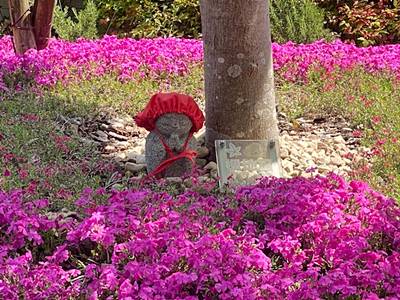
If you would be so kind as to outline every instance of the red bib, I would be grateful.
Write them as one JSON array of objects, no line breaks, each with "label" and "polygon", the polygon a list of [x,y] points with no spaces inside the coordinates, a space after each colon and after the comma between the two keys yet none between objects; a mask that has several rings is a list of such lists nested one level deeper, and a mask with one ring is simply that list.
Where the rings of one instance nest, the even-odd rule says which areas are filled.
[{"label": "red bib", "polygon": [[161,163],[157,168],[147,175],[147,178],[156,177],[159,175],[170,166],[175,162],[180,159],[186,158],[190,160],[191,161],[193,166],[195,165],[195,159],[197,155],[197,152],[193,150],[187,149],[188,145],[189,142],[193,135],[194,134],[190,134],[186,140],[184,145],[184,149],[178,154],[174,154],[174,153],[166,143],[163,138],[159,135],[162,143],[167,152],[168,158]]}]

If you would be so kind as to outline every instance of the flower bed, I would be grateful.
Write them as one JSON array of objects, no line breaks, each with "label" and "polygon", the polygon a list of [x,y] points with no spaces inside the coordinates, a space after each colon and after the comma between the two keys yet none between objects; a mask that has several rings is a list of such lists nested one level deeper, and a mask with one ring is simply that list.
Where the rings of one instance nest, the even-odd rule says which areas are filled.
[{"label": "flower bed", "polygon": [[[255,186],[241,188],[233,195],[217,195],[197,191],[205,187],[198,187],[177,196],[145,189],[108,193],[103,190],[92,191],[86,190],[76,204],[78,213],[61,214],[54,220],[47,211],[56,209],[53,194],[48,193],[50,204],[45,200],[32,201],[36,184],[50,187],[47,178],[55,178],[56,166],[38,168],[39,160],[35,159],[31,166],[21,163],[32,161],[29,154],[25,160],[14,155],[14,149],[23,149],[14,138],[20,136],[22,145],[26,145],[27,134],[21,134],[43,119],[32,112],[11,114],[12,109],[22,107],[18,101],[15,105],[9,99],[3,127],[17,130],[0,134],[3,145],[0,150],[6,169],[2,170],[6,189],[21,186],[25,191],[0,192],[0,295],[6,299],[75,299],[80,297],[94,299],[237,299],[340,299],[348,297],[367,299],[395,299],[400,293],[400,210],[393,200],[385,197],[360,182],[346,183],[338,176],[310,179],[264,179]],[[80,41],[73,43],[53,40],[48,49],[40,52],[32,51],[21,57],[14,56],[10,37],[2,37],[0,43],[0,90],[15,87],[27,77],[44,86],[97,76],[116,75],[121,80],[144,78],[187,73],[192,65],[202,63],[202,46],[200,41],[176,39],[134,40],[109,37],[96,41]],[[307,72],[317,64],[328,72],[338,69],[347,70],[359,65],[372,72],[388,69],[399,75],[400,46],[395,45],[365,48],[359,48],[339,42],[331,43],[317,42],[309,45],[273,45],[275,69],[278,76],[295,81],[307,80]],[[365,118],[373,114],[374,127],[381,123],[383,128],[396,118],[379,114],[369,105],[370,112]],[[61,160],[69,153],[64,138],[50,136],[61,154],[56,156]],[[352,93],[363,101],[383,100],[383,93],[366,97]],[[88,185],[87,177],[77,177],[77,183]],[[328,91],[317,86],[319,100]],[[346,96],[351,82],[343,79]],[[53,151],[48,153],[52,161],[58,161]],[[76,173],[69,165],[67,174]],[[28,140],[35,141],[37,131]],[[71,192],[59,189],[60,195]],[[369,87],[371,80],[362,81]],[[339,95],[337,86],[332,94]],[[66,187],[62,173],[61,184]],[[28,174],[31,167],[35,174]],[[35,175],[32,181],[27,175]],[[25,130],[21,125],[28,123]]]},{"label": "flower bed", "polygon": [[11,39],[7,36],[0,39],[0,76],[20,71],[29,77],[33,77],[36,82],[41,85],[52,85],[59,81],[66,82],[84,77],[88,79],[93,76],[101,76],[107,74],[115,74],[122,80],[131,79],[138,76],[156,75],[161,73],[172,74],[183,74],[188,72],[189,66],[202,60],[202,47],[200,42],[196,40],[170,38],[164,39],[143,39],[139,40],[129,39],[118,39],[109,35],[100,40],[91,41],[87,40],[79,40],[75,42],[69,42],[53,39],[47,49],[41,51],[31,50],[22,56],[14,56]]},{"label": "flower bed", "polygon": [[[116,192],[106,195],[103,190],[93,191],[86,190],[77,202],[84,216],[82,220],[59,218],[51,221],[39,212],[46,205],[45,201],[23,203],[21,192],[0,193],[0,222],[3,232],[0,238],[0,293],[7,299],[64,299],[82,297],[93,299],[173,299],[339,299],[352,296],[364,299],[395,299],[400,293],[400,209],[393,201],[372,190],[362,182],[346,183],[342,178],[332,175],[326,178],[305,179],[297,178],[289,180],[266,178],[254,186],[242,187],[229,197],[191,190],[176,196],[144,189]],[[108,199],[101,205],[101,198]]]},{"label": "flower bed", "polygon": [[[81,40],[74,43],[57,40],[52,40],[48,48],[39,52],[32,50],[23,56],[15,56],[13,50],[11,39],[8,35],[0,39],[0,89],[7,89],[7,77],[12,74],[21,72],[41,85],[52,85],[59,81],[63,82],[107,74],[116,74],[122,81],[150,75],[169,74],[184,74],[188,72],[191,65],[201,63],[203,55],[202,42],[197,40],[171,38],[161,39],[118,39],[112,36],[107,36],[102,39],[93,41]],[[391,45],[361,48],[338,41],[331,43],[318,41],[311,44],[299,45],[288,43],[283,45],[273,44],[274,66],[277,74],[288,80],[294,81],[305,80],[310,69],[318,66],[329,72],[336,69],[347,70],[357,66],[364,66],[369,72],[388,70],[400,75],[400,45]]]}]

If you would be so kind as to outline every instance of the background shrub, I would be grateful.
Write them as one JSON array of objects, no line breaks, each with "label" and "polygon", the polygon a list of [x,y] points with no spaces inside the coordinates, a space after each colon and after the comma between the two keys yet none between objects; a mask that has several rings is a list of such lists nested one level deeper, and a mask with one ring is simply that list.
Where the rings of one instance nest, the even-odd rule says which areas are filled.
[{"label": "background shrub", "polygon": [[400,11],[398,1],[388,0],[375,0],[371,1],[363,0],[356,1],[352,0],[339,1],[335,0],[315,0],[319,6],[327,10],[327,25],[333,30],[339,33],[342,40],[348,40],[355,41],[358,45],[365,46],[379,44],[386,44],[399,42],[400,38]]},{"label": "background shrub", "polygon": [[[351,41],[361,46],[397,43],[400,41],[400,8],[399,1],[393,0],[270,0],[272,35],[274,41],[283,43],[289,40],[301,43],[306,43],[323,38],[327,40],[332,39],[332,35],[327,29],[331,30],[337,36],[346,41]],[[57,8],[54,22],[55,32],[61,37],[68,40],[73,40],[79,37],[93,38],[97,37],[96,24],[101,34],[113,34],[138,38],[145,37],[164,37],[168,36],[197,38],[201,37],[201,22],[199,0],[86,0],[82,3],[88,3],[85,11],[79,12],[68,7],[63,9]],[[10,29],[7,22],[0,24],[0,33],[9,35]],[[59,0],[63,7],[68,1]]]},{"label": "background shrub", "polygon": [[150,0],[97,0],[102,16],[100,22],[103,32],[124,35],[128,35],[139,38],[144,37],[168,36],[185,37],[191,37],[196,38],[201,36],[201,24],[199,2],[198,0],[178,0],[174,1]]},{"label": "background shrub", "polygon": [[0,21],[0,36],[4,35],[11,34],[10,22],[9,18],[5,18],[1,20]]},{"label": "background shrub", "polygon": [[[290,40],[299,43],[308,43],[320,39],[331,40],[333,36],[329,29],[343,40],[353,41],[361,46],[395,43],[400,41],[400,11],[397,1],[389,0],[340,0],[270,0],[272,35],[274,41],[282,43]],[[100,26],[102,33],[115,34],[126,36],[141,37],[172,36],[197,38],[201,36],[201,22],[199,4],[199,0],[96,0],[101,15]]]},{"label": "background shrub", "polygon": [[94,1],[92,0],[88,0],[84,9],[79,11],[76,10],[76,8],[72,8],[66,7],[62,8],[61,5],[57,5],[55,9],[53,21],[53,27],[58,36],[63,39],[73,41],[80,37],[90,39],[94,39],[98,37],[97,24],[97,20],[99,16],[99,12]]},{"label": "background shrub", "polygon": [[288,41],[292,41],[298,43],[309,43],[321,39],[332,40],[332,35],[328,30],[324,28],[324,11],[315,5],[315,3],[310,0],[270,0],[270,8],[271,30],[273,40],[279,43],[284,43]]},{"label": "background shrub", "polygon": [[[100,22],[104,32],[128,35],[139,38],[144,37],[169,36],[188,37],[192,37],[196,38],[201,36],[201,21],[199,4],[199,0],[178,0],[174,1],[148,0],[132,0],[128,1],[116,0],[97,0],[102,16]],[[315,40],[324,38],[329,40],[332,37],[328,30],[324,28],[324,12],[310,0],[271,0],[271,18],[273,39],[278,42],[286,42],[290,40],[300,43],[307,43]]]}]

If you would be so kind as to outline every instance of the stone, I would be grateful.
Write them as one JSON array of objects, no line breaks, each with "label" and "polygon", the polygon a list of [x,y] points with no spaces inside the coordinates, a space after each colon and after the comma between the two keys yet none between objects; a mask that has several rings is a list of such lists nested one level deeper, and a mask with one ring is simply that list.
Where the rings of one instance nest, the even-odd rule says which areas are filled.
[{"label": "stone", "polygon": [[280,154],[282,159],[288,158],[289,156],[289,148],[288,150],[285,146],[283,149],[283,146],[280,150]]},{"label": "stone", "polygon": [[114,146],[119,149],[121,150],[126,149],[130,146],[130,143],[127,141],[120,141],[116,143],[115,142]]},{"label": "stone", "polygon": [[120,123],[124,124],[126,121],[126,120],[120,117],[115,117],[117,118],[113,118],[109,120],[106,121],[111,125],[118,123]]},{"label": "stone", "polygon": [[127,155],[127,159],[132,162],[134,162],[140,164],[145,164],[146,162],[145,156],[144,155],[133,152],[128,152]]},{"label": "stone", "polygon": [[100,130],[99,130],[94,133],[96,134],[91,134],[92,137],[96,140],[100,142],[105,143],[109,142],[108,135],[104,132]]},{"label": "stone", "polygon": [[343,158],[342,161],[343,159],[344,164],[348,166],[351,165],[351,160],[347,158]]},{"label": "stone", "polygon": [[288,119],[287,113],[286,115],[284,112],[279,111],[278,113],[278,117],[285,119]]},{"label": "stone", "polygon": [[326,150],[328,149],[328,145],[324,142],[321,141],[317,143],[317,149]]},{"label": "stone", "polygon": [[308,172],[304,171],[300,173],[300,175],[301,177],[308,178],[312,177],[312,174]]},{"label": "stone", "polygon": [[347,165],[343,165],[345,166],[341,166],[340,169],[341,170],[346,173],[349,173],[353,170]]},{"label": "stone", "polygon": [[297,144],[298,144],[300,149],[305,149],[309,148],[310,144],[308,141],[300,140],[302,141],[298,141]]},{"label": "stone", "polygon": [[71,118],[70,121],[71,123],[77,125],[77,126],[81,126],[82,124],[82,119],[78,117],[74,118]]},{"label": "stone", "polygon": [[340,166],[344,164],[344,161],[338,156],[332,156],[330,160],[331,164],[335,165],[336,166]]},{"label": "stone", "polygon": [[292,156],[290,159],[292,163],[293,162],[296,165],[300,165],[302,164],[302,160],[300,156],[300,153],[298,152],[297,151],[296,156]]},{"label": "stone", "polygon": [[115,147],[111,145],[107,145],[104,147],[104,151],[108,153],[112,153],[112,152],[116,151],[116,147]]},{"label": "stone", "polygon": [[137,134],[140,136],[146,136],[147,134],[147,133],[146,129],[138,127],[135,129],[137,130]]},{"label": "stone", "polygon": [[146,169],[146,165],[144,164],[138,164],[130,162],[126,162],[128,163],[125,163],[125,170],[133,173],[137,173],[145,170]]},{"label": "stone", "polygon": [[315,166],[315,164],[313,160],[311,159],[307,160],[306,159],[304,166],[308,168],[311,168]]},{"label": "stone", "polygon": [[114,139],[125,141],[129,140],[129,138],[123,135],[115,133],[116,132],[109,131],[108,134],[111,137],[116,138]]},{"label": "stone", "polygon": [[208,163],[204,168],[204,170],[210,170],[208,171],[217,170],[217,164],[214,162],[212,161]]},{"label": "stone", "polygon": [[135,143],[135,146],[138,147],[142,147],[143,149],[145,148],[146,140],[144,139],[139,139],[141,140],[137,140]]},{"label": "stone", "polygon": [[121,118],[123,124],[133,124],[134,120],[131,115],[125,115],[125,116]]},{"label": "stone", "polygon": [[108,138],[108,137],[107,133],[103,132],[105,131],[97,130],[95,133],[96,135],[102,138]]},{"label": "stone", "polygon": [[289,175],[291,175],[294,169],[295,164],[292,161],[288,160],[283,160],[282,162],[282,166],[285,172]]},{"label": "stone", "polygon": [[315,145],[314,142],[319,140],[319,139],[318,135],[314,134],[311,134],[308,138],[314,143],[310,144],[314,146]]},{"label": "stone", "polygon": [[209,154],[210,152],[208,148],[204,146],[197,148],[197,157],[200,158],[206,158]]},{"label": "stone", "polygon": [[302,153],[302,161],[306,161],[307,163],[307,161],[312,160],[312,153],[313,153],[311,150],[310,152],[306,152]]},{"label": "stone", "polygon": [[218,179],[218,173],[217,169],[212,169],[211,171],[210,169],[210,174],[212,178],[217,179]]},{"label": "stone", "polygon": [[[156,127],[154,131],[150,132],[146,138],[145,153],[148,174],[156,169],[162,162],[168,158],[168,153],[162,141],[163,140],[175,156],[185,150],[184,145],[187,139],[189,139],[186,151],[187,150],[196,150],[197,140],[193,137],[189,138],[190,131],[193,125],[191,119],[187,116],[183,114],[173,113],[167,113],[160,116],[156,121]],[[192,162],[187,158],[181,158],[170,165],[163,173],[163,177],[180,177],[192,171]]]},{"label": "stone", "polygon": [[300,170],[293,170],[290,175],[290,177],[295,177],[300,176],[302,171]]},{"label": "stone", "polygon": [[114,159],[117,161],[125,161],[126,159],[126,154],[123,152],[119,152],[121,153],[117,153],[114,155]]},{"label": "stone", "polygon": [[332,171],[331,167],[330,167],[327,165],[319,165],[318,167],[318,171],[322,171],[322,173],[326,173]]},{"label": "stone", "polygon": [[104,143],[108,143],[109,142],[108,138],[104,138],[91,134],[91,137],[96,141],[100,142],[104,144]]},{"label": "stone", "polygon": [[109,129],[109,125],[103,123],[103,124],[100,125],[100,129],[104,130],[108,130]]},{"label": "stone", "polygon": [[344,138],[340,135],[333,137],[333,140],[335,144],[345,144],[345,142]]},{"label": "stone", "polygon": [[125,126],[124,125],[123,123],[118,122],[114,122],[110,124],[110,128],[117,131],[123,130]]},{"label": "stone", "polygon": [[125,129],[126,132],[129,133],[134,133],[135,131],[135,127],[131,126],[126,126]]},{"label": "stone", "polygon": [[330,159],[329,156],[325,155],[321,156],[317,156],[314,160],[318,165],[325,165],[330,163]]}]

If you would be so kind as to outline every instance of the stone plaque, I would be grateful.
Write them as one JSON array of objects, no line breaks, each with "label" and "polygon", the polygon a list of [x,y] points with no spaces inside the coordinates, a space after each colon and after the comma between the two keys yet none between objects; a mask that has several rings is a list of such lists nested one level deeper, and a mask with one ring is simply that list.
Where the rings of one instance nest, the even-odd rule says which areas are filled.
[{"label": "stone plaque", "polygon": [[224,187],[226,184],[233,185],[241,185],[252,184],[259,178],[263,176],[270,176],[281,177],[281,170],[277,148],[277,144],[273,141],[263,140],[216,140],[215,143],[218,172],[220,179],[220,188]]}]

